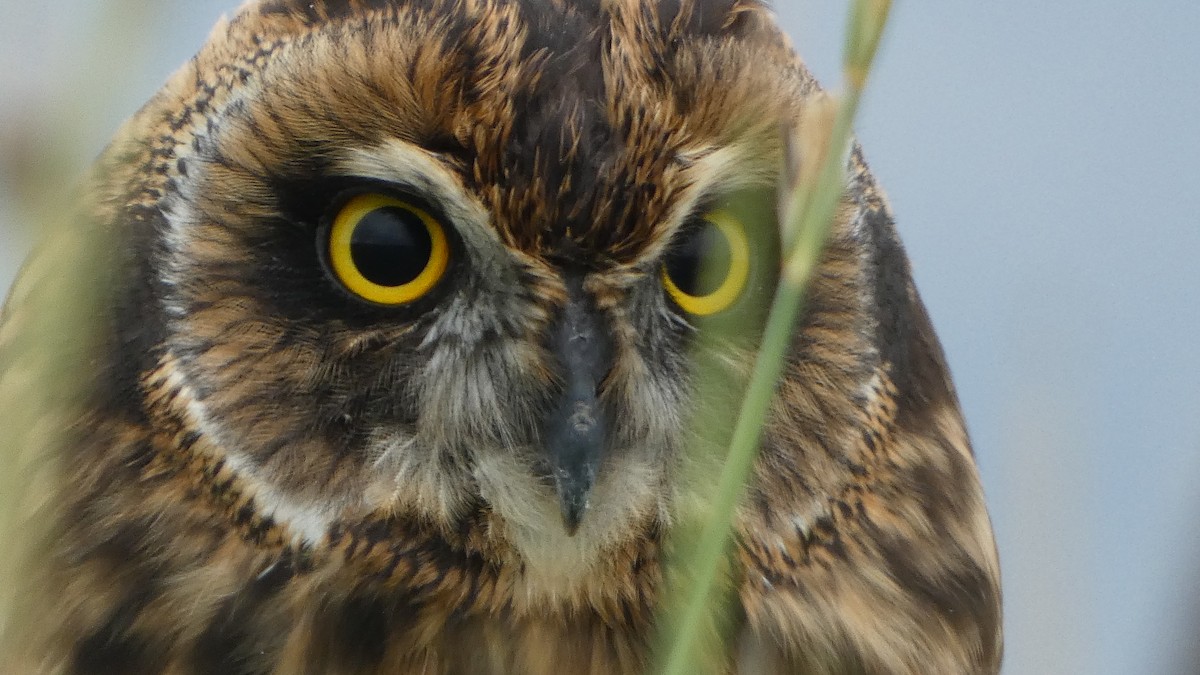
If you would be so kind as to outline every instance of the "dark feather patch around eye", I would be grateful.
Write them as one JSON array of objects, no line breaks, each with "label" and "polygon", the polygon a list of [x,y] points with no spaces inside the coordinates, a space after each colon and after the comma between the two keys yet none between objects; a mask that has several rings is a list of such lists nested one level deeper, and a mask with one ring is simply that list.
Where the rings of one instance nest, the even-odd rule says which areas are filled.
[{"label": "dark feather patch around eye", "polygon": [[291,223],[312,228],[318,226],[329,210],[331,205],[339,196],[355,185],[364,182],[363,179],[319,175],[309,178],[278,180],[271,187],[277,196],[280,213]]},{"label": "dark feather patch around eye", "polygon": [[[354,176],[330,176],[321,174],[315,164],[303,170],[310,175],[289,178],[277,177],[270,182],[279,216],[271,221],[251,222],[249,214],[223,228],[239,237],[234,249],[245,255],[209,269],[214,278],[226,279],[247,295],[262,303],[268,311],[295,322],[320,323],[333,322],[362,327],[378,326],[380,322],[410,321],[419,318],[453,285],[451,277],[434,293],[408,305],[399,307],[379,307],[358,301],[329,274],[328,237],[332,220],[341,207],[356,196],[366,193],[393,195],[411,202],[441,217],[437,206],[404,186],[381,180]],[[461,251],[461,243],[451,226],[446,226],[446,235],[453,250]],[[461,262],[461,255],[452,255],[448,277]]]}]

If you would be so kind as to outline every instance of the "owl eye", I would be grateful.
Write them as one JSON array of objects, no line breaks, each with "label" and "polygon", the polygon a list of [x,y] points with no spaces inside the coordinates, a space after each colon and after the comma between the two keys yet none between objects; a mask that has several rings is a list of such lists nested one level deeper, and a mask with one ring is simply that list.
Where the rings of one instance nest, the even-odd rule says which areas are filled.
[{"label": "owl eye", "polygon": [[731,306],[742,293],[748,281],[750,270],[750,246],[743,224],[729,212],[717,210],[706,214],[697,226],[686,231],[668,252],[662,266],[663,283],[670,297],[686,312],[699,316],[713,315]]},{"label": "owl eye", "polygon": [[351,292],[365,300],[382,305],[402,305],[419,299],[431,291],[445,274],[449,261],[449,246],[444,228],[435,218],[422,208],[401,199],[373,193],[354,197],[342,207],[333,220],[329,237],[329,261],[334,275]]}]

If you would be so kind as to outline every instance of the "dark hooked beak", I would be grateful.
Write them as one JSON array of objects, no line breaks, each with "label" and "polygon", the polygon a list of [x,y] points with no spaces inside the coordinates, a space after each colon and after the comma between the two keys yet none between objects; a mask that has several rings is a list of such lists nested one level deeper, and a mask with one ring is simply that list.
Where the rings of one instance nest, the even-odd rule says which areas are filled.
[{"label": "dark hooked beak", "polygon": [[550,329],[550,348],[558,362],[563,387],[560,396],[543,421],[542,441],[557,489],[565,528],[570,535],[574,535],[589,504],[589,499],[607,444],[608,420],[599,400],[599,389],[611,366],[613,348],[611,337],[602,323],[602,318],[590,305],[583,291],[581,277],[569,276],[567,280],[569,301]]}]

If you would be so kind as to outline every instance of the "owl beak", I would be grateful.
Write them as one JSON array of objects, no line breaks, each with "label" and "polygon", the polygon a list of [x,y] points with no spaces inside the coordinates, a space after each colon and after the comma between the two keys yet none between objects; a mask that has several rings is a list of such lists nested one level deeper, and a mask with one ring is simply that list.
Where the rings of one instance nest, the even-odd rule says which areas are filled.
[{"label": "owl beak", "polygon": [[580,282],[568,280],[570,300],[551,328],[550,345],[561,369],[562,392],[544,420],[542,439],[558,494],[564,525],[570,536],[575,534],[589,505],[590,494],[604,456],[608,434],[607,416],[597,394],[611,367],[613,348],[611,338],[603,326],[601,317],[588,307]]}]

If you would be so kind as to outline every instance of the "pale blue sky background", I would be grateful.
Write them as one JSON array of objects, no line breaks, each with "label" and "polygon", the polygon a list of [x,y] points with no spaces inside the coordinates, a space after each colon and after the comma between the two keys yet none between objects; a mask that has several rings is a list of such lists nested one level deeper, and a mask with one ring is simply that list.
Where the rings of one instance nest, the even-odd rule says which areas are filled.
[{"label": "pale blue sky background", "polygon": [[[1200,673],[1200,664],[1183,662],[1182,653],[1200,640],[1200,627],[1184,623],[1189,612],[1200,617],[1200,298],[1200,12],[1195,0],[1124,3],[1022,0],[999,3],[899,0],[858,129],[869,158],[891,196],[919,283],[948,353],[975,443],[997,530],[1005,573],[1008,675]],[[104,5],[97,0],[63,0],[46,4],[0,1],[0,144],[0,152],[13,157],[12,139],[59,140],[78,175],[120,122],[201,44],[215,18],[236,3],[211,0],[151,3],[159,17],[127,35],[98,40],[86,31]],[[827,0],[776,3],[799,49],[827,85],[836,89],[844,2]],[[12,191],[0,173],[0,289],[6,286],[28,244],[16,231]],[[83,130],[62,136],[65,119]],[[36,150],[27,161],[46,161]]]}]

